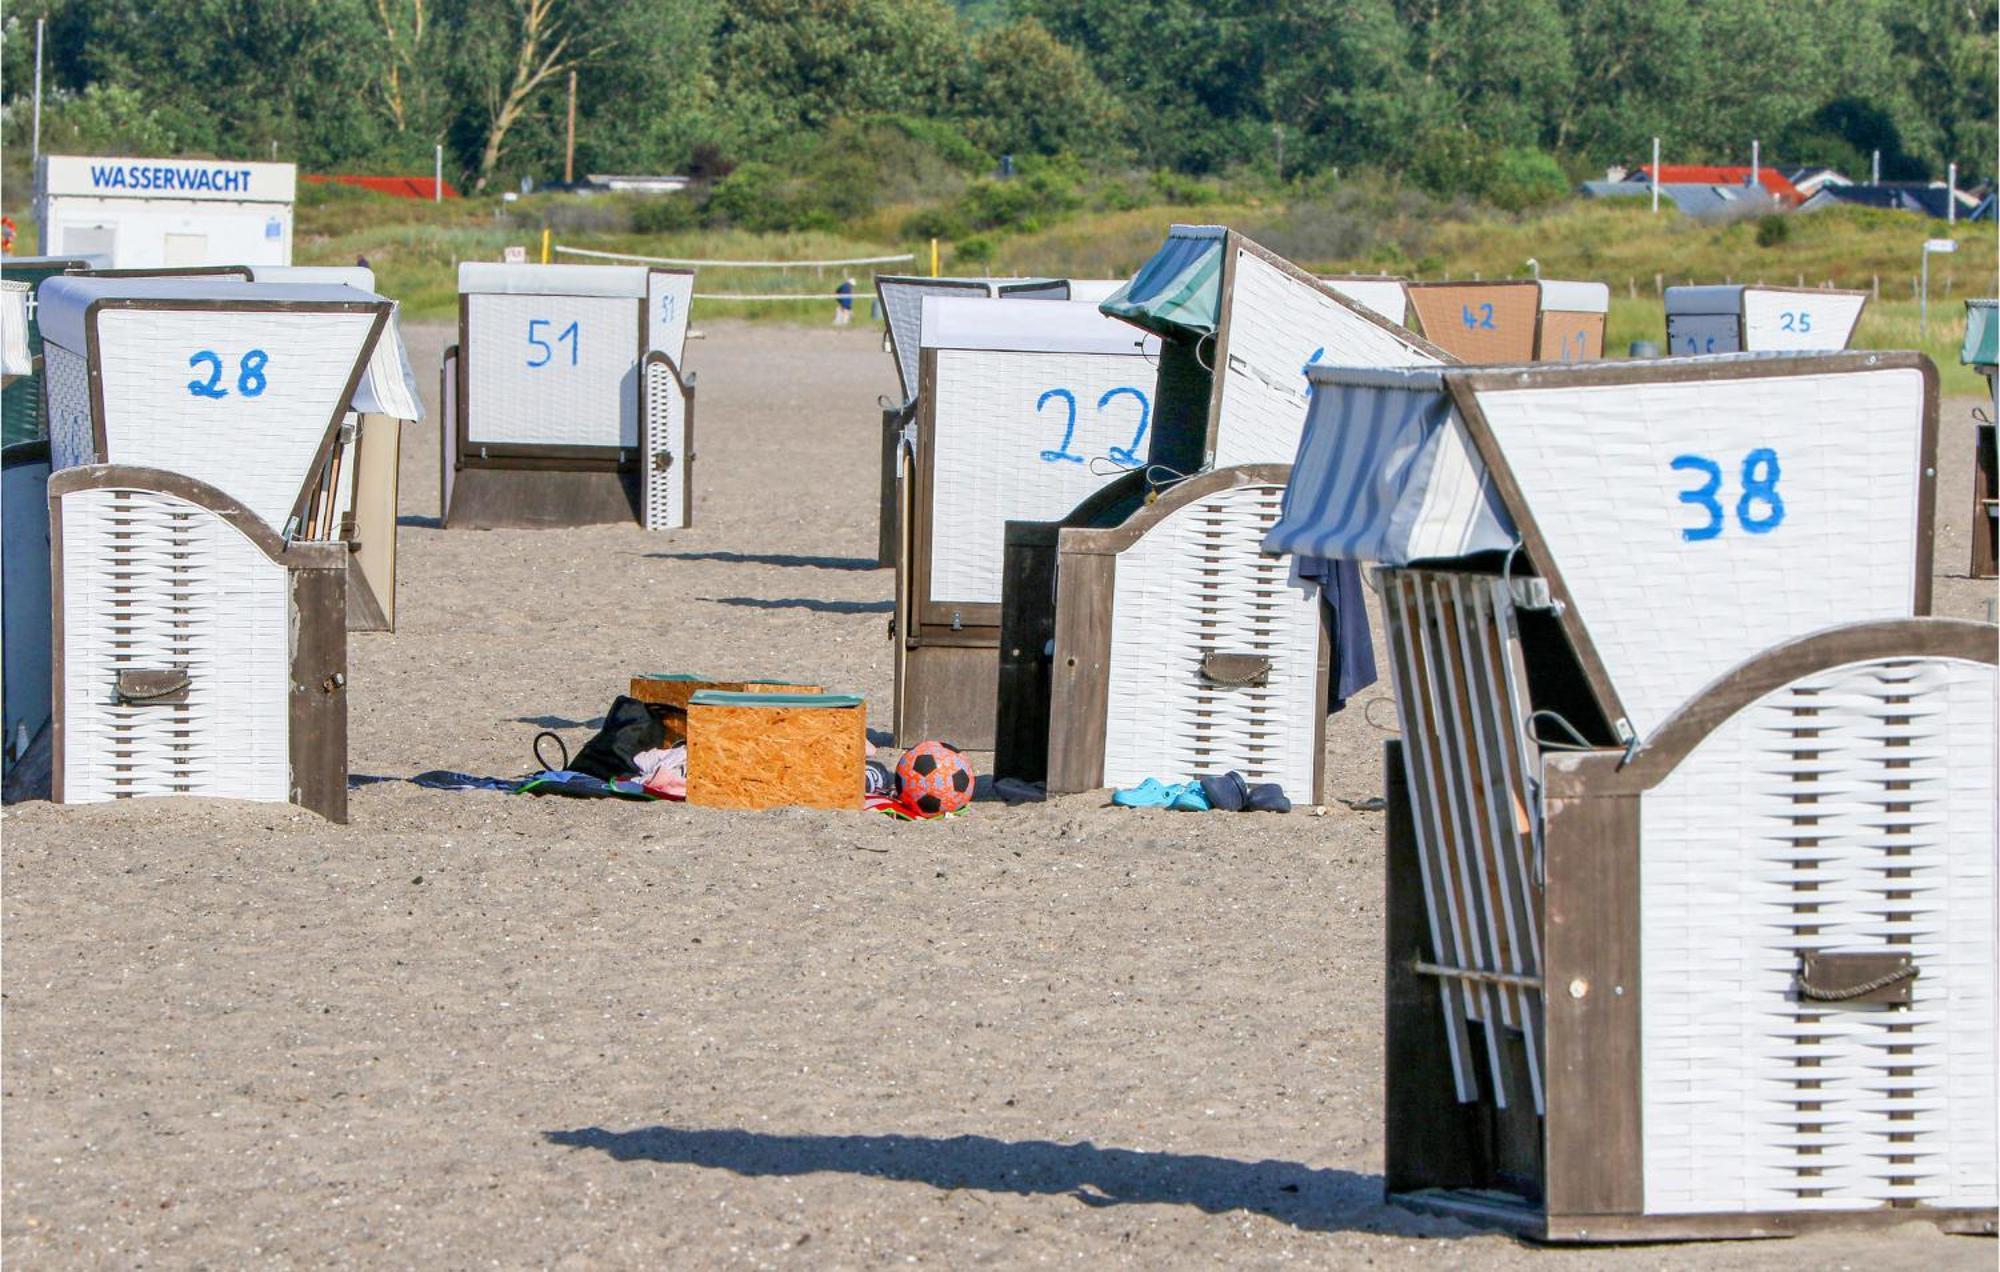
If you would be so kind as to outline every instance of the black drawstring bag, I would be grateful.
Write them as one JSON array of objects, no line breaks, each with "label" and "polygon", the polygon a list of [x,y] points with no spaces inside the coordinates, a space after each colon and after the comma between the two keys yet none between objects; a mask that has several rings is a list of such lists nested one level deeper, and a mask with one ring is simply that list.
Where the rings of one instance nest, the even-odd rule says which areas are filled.
[{"label": "black drawstring bag", "polygon": [[[661,748],[665,743],[666,729],[653,707],[629,696],[619,695],[607,712],[601,730],[572,758],[566,757],[562,768],[608,781],[636,776],[639,772],[633,758],[643,752]],[[537,748],[542,737],[555,735],[546,734],[537,736]]]}]

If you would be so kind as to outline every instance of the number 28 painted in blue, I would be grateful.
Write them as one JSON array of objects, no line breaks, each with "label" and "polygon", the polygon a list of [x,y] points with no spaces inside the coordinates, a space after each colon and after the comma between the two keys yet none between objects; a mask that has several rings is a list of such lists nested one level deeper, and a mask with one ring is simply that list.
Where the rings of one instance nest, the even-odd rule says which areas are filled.
[{"label": "number 28 painted in blue", "polygon": [[[188,359],[188,367],[197,369],[207,366],[207,378],[192,380],[186,384],[191,396],[215,400],[230,397],[230,390],[220,387],[225,369],[221,356],[212,350],[200,350]],[[270,356],[262,349],[254,348],[245,352],[239,360],[236,390],[243,397],[254,398],[260,396],[268,386],[264,371]]]}]

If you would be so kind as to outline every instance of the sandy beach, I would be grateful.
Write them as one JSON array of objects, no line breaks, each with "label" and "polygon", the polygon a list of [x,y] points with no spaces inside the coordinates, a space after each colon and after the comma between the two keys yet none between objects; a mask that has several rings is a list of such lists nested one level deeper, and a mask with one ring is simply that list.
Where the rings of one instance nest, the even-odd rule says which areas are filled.
[{"label": "sandy beach", "polygon": [[[404,779],[427,768],[519,776],[542,727],[578,743],[635,671],[695,671],[815,682],[866,695],[876,730],[890,723],[892,572],[874,568],[878,406],[896,380],[876,332],[710,322],[689,356],[699,382],[696,526],[665,535],[630,527],[447,533],[438,528],[435,423],[404,434],[399,630],[350,637],[352,825],[337,827],[291,807],[204,801],[9,806],[0,822],[5,1085],[0,1254],[21,1266],[766,1266],[1117,1264],[1991,1269],[1996,1245],[1919,1226],[1781,1242],[1559,1251],[1416,1216],[1381,1203],[1382,819],[1339,803],[1375,796],[1394,714],[1381,684],[1329,723],[1325,815],[1199,815],[1113,809],[1089,795],[912,826],[861,812],[738,812],[422,790]],[[1972,400],[1942,409],[1936,611],[1987,619],[1994,586],[1966,579]],[[407,332],[434,410],[442,325]]]}]

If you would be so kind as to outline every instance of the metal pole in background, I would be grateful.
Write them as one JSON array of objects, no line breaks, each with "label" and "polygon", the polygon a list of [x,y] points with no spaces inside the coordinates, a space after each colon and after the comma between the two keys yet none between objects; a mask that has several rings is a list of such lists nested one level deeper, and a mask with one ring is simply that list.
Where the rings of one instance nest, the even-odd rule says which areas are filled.
[{"label": "metal pole in background", "polygon": [[1922,249],[1922,258],[1920,292],[1920,339],[1926,334],[1928,315],[1928,263],[1930,255],[1934,253],[1948,254],[1956,252],[1958,246],[1955,240],[1948,238],[1934,238],[1926,241]]},{"label": "metal pole in background", "polygon": [[1953,162],[1948,165],[1947,190],[1947,207],[1948,211],[1947,220],[1948,224],[1955,224],[1956,218],[1956,180],[1958,169],[1957,163]]},{"label": "metal pole in background", "polygon": [[574,154],[576,107],[576,71],[572,69],[568,74],[568,94],[564,180],[565,185],[574,185]]},{"label": "metal pole in background", "polygon": [[42,109],[43,54],[45,19],[37,18],[36,23],[36,44],[33,95],[33,114],[31,159],[38,160]]},{"label": "metal pole in background", "polygon": [[1753,138],[1752,143],[1750,185],[1756,187],[1760,185],[1760,142]]},{"label": "metal pole in background", "polygon": [[1657,136],[1652,139],[1651,192],[1651,209],[1653,214],[1657,214],[1659,207],[1660,183],[1660,165],[1661,143]]},{"label": "metal pole in background", "polygon": [[1880,185],[1881,152],[1878,148],[1872,151],[1870,186]]},{"label": "metal pole in background", "polygon": [[434,202],[441,202],[442,194],[442,147],[439,143],[434,149]]}]

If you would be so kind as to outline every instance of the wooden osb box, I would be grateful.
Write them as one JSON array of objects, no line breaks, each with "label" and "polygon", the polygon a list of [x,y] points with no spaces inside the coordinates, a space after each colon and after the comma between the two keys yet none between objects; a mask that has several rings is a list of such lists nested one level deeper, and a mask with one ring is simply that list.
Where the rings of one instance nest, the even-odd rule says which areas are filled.
[{"label": "wooden osb box", "polygon": [[820,694],[823,687],[765,679],[728,680],[689,673],[668,673],[633,677],[630,683],[629,695],[644,703],[668,706],[685,711],[694,694],[705,691],[745,693]]},{"label": "wooden osb box", "polygon": [[759,809],[787,806],[851,809],[861,806],[864,778],[866,709],[859,696],[818,693],[738,693],[704,690],[693,695],[688,706],[688,803],[711,807]]}]

